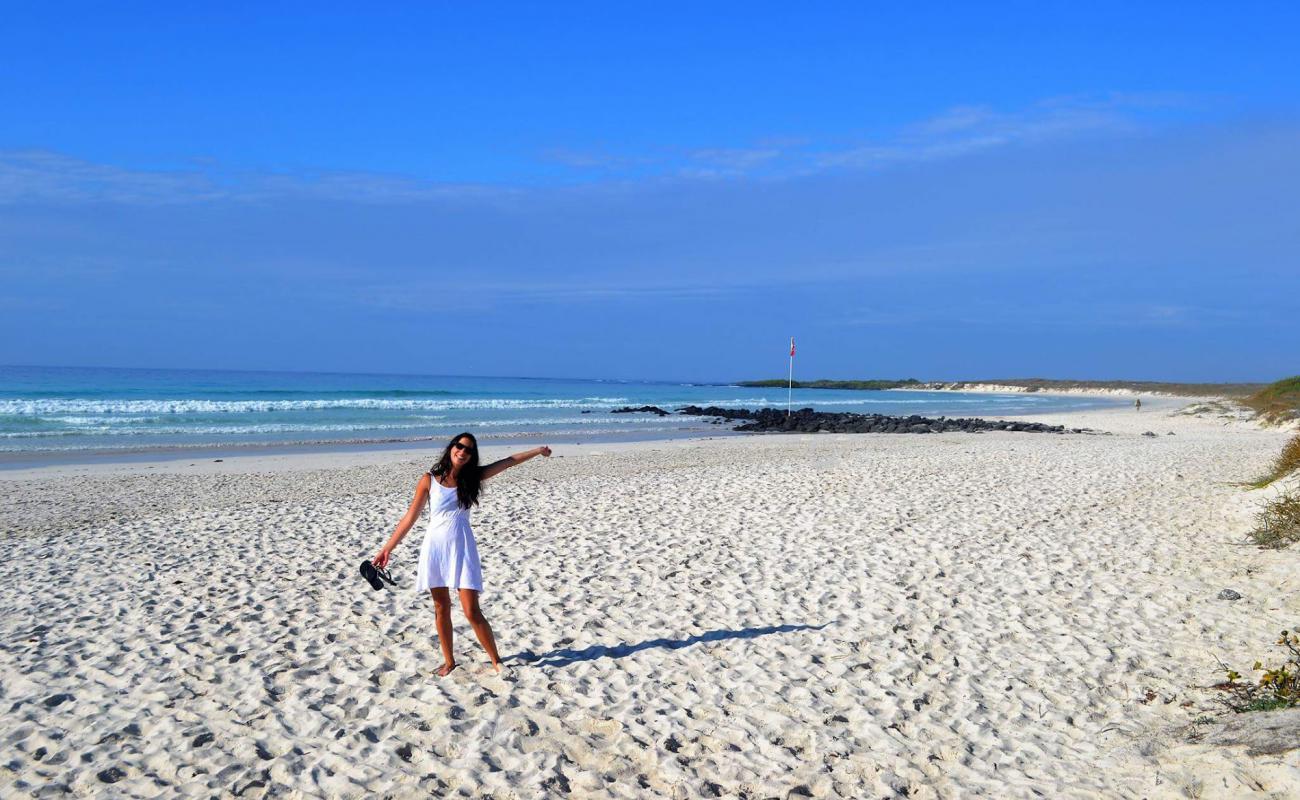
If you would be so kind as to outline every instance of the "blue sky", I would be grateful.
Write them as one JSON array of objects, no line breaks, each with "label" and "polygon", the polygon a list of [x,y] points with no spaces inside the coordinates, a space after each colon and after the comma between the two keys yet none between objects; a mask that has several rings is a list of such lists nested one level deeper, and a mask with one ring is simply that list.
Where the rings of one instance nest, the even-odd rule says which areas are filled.
[{"label": "blue sky", "polygon": [[384,9],[336,4],[11,4],[0,38],[0,304],[0,363],[359,371],[720,380],[783,375],[788,336],[800,339],[796,371],[805,377],[1057,377],[1261,381],[1299,372],[1300,312],[1300,60],[1289,38],[1300,18],[1291,4],[1073,4],[1036,2],[973,4],[391,4]]}]

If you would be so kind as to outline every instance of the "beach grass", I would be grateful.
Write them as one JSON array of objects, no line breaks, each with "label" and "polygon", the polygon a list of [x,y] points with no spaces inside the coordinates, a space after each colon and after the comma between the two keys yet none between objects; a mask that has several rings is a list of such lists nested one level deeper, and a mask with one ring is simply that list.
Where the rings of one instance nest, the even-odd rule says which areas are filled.
[{"label": "beach grass", "polygon": [[1264,488],[1300,469],[1300,435],[1296,435],[1287,442],[1267,473],[1258,478],[1249,484],[1251,488]]},{"label": "beach grass", "polygon": [[1251,533],[1252,540],[1261,547],[1272,549],[1284,548],[1300,540],[1300,493],[1288,492],[1267,503],[1258,515],[1255,528]]},{"label": "beach grass", "polygon": [[1300,376],[1293,376],[1278,381],[1255,392],[1242,400],[1243,404],[1254,410],[1263,421],[1275,423],[1283,422],[1300,417]]}]

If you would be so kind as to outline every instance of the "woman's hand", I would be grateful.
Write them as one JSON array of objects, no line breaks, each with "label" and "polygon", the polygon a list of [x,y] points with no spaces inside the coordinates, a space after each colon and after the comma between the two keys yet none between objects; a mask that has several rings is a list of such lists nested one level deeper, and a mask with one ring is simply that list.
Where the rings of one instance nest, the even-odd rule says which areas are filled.
[{"label": "woman's hand", "polygon": [[372,564],[378,569],[382,569],[386,568],[390,558],[390,552],[386,549],[381,549],[372,559]]},{"label": "woman's hand", "polygon": [[551,449],[547,446],[542,446],[537,449],[539,454],[545,457],[550,457],[552,453]]}]

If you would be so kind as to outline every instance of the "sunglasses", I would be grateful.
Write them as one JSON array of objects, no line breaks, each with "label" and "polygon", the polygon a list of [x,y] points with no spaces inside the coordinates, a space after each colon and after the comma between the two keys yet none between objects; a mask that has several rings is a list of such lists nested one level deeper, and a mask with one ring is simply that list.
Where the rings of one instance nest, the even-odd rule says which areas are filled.
[{"label": "sunglasses", "polygon": [[475,448],[471,445],[467,445],[458,441],[452,443],[451,448],[457,450],[465,450],[473,453]]}]

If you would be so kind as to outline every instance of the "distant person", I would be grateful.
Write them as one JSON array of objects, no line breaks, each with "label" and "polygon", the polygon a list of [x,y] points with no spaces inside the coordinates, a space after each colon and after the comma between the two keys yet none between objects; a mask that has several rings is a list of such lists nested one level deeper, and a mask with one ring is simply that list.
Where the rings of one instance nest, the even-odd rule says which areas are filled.
[{"label": "distant person", "polygon": [[1141,411],[1141,402],[1140,398],[1135,398],[1135,410],[1139,412]]},{"label": "distant person", "polygon": [[429,525],[419,554],[417,590],[430,592],[435,605],[436,626],[444,663],[437,673],[442,678],[456,668],[452,645],[453,635],[450,608],[450,589],[457,589],[463,611],[497,673],[502,669],[492,630],[480,608],[479,595],[482,590],[481,567],[470,522],[470,508],[478,503],[481,482],[539,455],[550,457],[551,449],[543,446],[504,458],[480,468],[476,439],[471,433],[461,433],[449,442],[437,464],[419,479],[413,500],[394,532],[372,560],[374,568],[385,569],[393,551],[413,526],[427,502],[431,509]]}]

